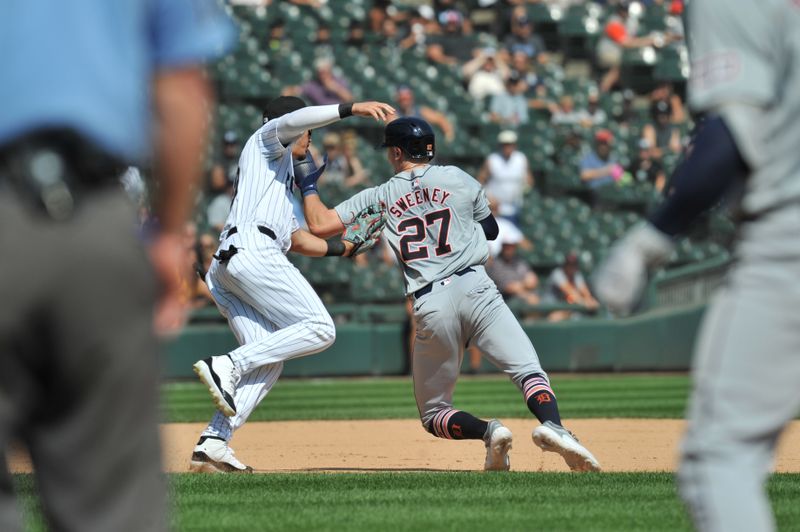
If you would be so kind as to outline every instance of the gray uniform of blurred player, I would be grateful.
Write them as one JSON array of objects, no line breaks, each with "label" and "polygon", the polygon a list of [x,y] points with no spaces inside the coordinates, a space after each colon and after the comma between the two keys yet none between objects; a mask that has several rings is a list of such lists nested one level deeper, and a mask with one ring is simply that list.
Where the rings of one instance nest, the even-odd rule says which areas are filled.
[{"label": "gray uniform of blurred player", "polygon": [[762,485],[769,471],[778,435],[800,409],[800,284],[800,149],[800,3],[787,0],[728,2],[721,0],[696,0],[689,7],[694,72],[690,87],[690,106],[699,111],[717,111],[725,120],[742,155],[751,169],[742,207],[749,220],[741,226],[741,239],[736,253],[739,260],[727,284],[716,297],[706,317],[699,343],[694,369],[695,388],[689,413],[690,425],[682,450],[681,488],[700,528],[710,530],[768,530],[775,527]]},{"label": "gray uniform of blurred player", "polygon": [[800,129],[797,122],[800,111],[800,2],[785,0],[727,2],[723,0],[696,0],[690,4],[689,19],[693,65],[689,88],[691,108],[708,115],[696,136],[694,148],[672,178],[673,192],[651,219],[652,225],[639,227],[618,244],[597,279],[600,296],[609,306],[627,310],[635,299],[646,268],[664,260],[672,249],[669,237],[685,230],[685,222],[715,203],[726,189],[737,188],[729,176],[737,176],[742,186],[740,237],[736,251],[737,261],[724,287],[716,294],[703,323],[693,367],[694,388],[689,409],[689,428],[682,446],[679,484],[698,529],[714,531],[769,531],[775,527],[763,485],[769,472],[778,436],[800,409],[800,283],[800,237]]},{"label": "gray uniform of blurred player", "polygon": [[[487,423],[453,407],[452,398],[465,346],[474,344],[521,389],[531,410],[544,423],[533,432],[536,443],[547,450],[560,452],[574,470],[598,470],[598,462],[560,424],[555,396],[533,346],[483,267],[489,255],[486,233],[495,238],[497,229],[484,192],[476,180],[456,167],[429,165],[428,161],[433,155],[434,134],[427,122],[414,118],[402,118],[388,124],[384,145],[397,174],[384,184],[363,191],[329,211],[315,196],[305,198],[306,216],[312,231],[335,232],[366,207],[378,203],[385,205],[388,216],[384,234],[403,269],[407,295],[414,297],[413,314],[417,329],[413,352],[414,391],[423,426],[435,436],[451,439],[484,439],[487,447],[486,469],[508,469],[507,452],[511,442],[511,433],[496,420]],[[331,224],[318,224],[321,218]]]}]

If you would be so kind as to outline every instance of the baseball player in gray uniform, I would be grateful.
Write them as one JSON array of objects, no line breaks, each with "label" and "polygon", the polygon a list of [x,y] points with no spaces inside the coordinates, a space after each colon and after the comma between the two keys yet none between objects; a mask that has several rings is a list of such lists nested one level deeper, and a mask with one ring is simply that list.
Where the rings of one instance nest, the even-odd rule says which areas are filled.
[{"label": "baseball player in gray uniform", "polygon": [[415,396],[424,429],[439,438],[484,440],[486,448],[485,470],[509,470],[508,452],[512,444],[512,433],[497,420],[484,421],[453,407],[452,398],[465,346],[475,345],[519,387],[529,408],[542,424],[533,431],[533,439],[543,450],[559,452],[572,470],[595,471],[600,469],[598,462],[561,423],[556,398],[531,342],[505,303],[483,266],[489,255],[487,240],[496,238],[498,229],[483,190],[476,180],[456,167],[428,164],[434,155],[435,133],[423,119],[404,117],[390,122],[385,129],[384,147],[396,174],[384,184],[363,191],[331,210],[322,203],[310,180],[301,184],[307,221],[312,232],[321,236],[337,234],[358,212],[375,203],[384,204],[388,215],[384,234],[403,269],[407,295],[414,298],[413,314],[418,328],[413,350],[413,375]]},{"label": "baseball player in gray uniform", "polygon": [[665,261],[672,249],[672,237],[684,231],[698,214],[717,203],[726,193],[734,192],[740,222],[735,264],[704,318],[692,368],[693,388],[688,415],[690,423],[682,445],[678,485],[698,529],[710,531],[767,531],[775,528],[764,487],[779,435],[800,408],[800,297],[800,239],[797,234],[800,221],[800,90],[800,2],[788,0],[741,1],[695,0],[688,5],[692,70],[689,82],[690,105],[695,112],[705,113],[686,159],[671,178],[671,193],[646,224],[636,228],[617,244],[596,279],[599,297],[618,312],[627,312],[639,297],[648,269]]},{"label": "baseball player in gray uniform", "polygon": [[200,360],[194,366],[194,370],[209,389],[218,410],[203,433],[192,455],[190,470],[207,472],[248,472],[253,470],[238,461],[228,443],[235,430],[241,426],[278,379],[285,360],[313,354],[324,350],[335,341],[335,329],[331,317],[310,284],[285,256],[288,250],[310,256],[350,256],[354,244],[345,240],[325,241],[300,228],[293,212],[291,200],[294,183],[294,160],[305,158],[310,140],[310,130],[330,124],[350,115],[367,116],[382,121],[394,111],[391,106],[376,102],[306,107],[301,98],[279,97],[269,103],[265,112],[264,123],[246,142],[239,161],[239,175],[230,213],[220,237],[220,246],[205,279],[221,313],[225,316],[241,347],[229,353]]}]

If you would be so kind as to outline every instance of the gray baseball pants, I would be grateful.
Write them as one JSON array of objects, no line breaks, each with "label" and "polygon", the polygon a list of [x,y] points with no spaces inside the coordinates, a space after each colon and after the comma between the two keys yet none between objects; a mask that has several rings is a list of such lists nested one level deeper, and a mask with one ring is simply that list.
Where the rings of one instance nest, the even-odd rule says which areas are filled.
[{"label": "gray baseball pants", "polygon": [[743,225],[738,252],[739,261],[730,273],[726,284],[716,295],[703,323],[692,371],[694,389],[690,401],[688,430],[683,443],[679,476],[680,489],[698,529],[705,531],[769,531],[775,528],[764,484],[771,467],[777,439],[787,424],[800,410],[800,245],[797,232],[800,225],[800,207],[792,205]]},{"label": "gray baseball pants", "polygon": [[522,390],[522,378],[533,373],[538,373],[546,377],[532,343],[503,299],[495,284],[487,275],[483,266],[472,266],[475,271],[433,282],[431,291],[414,302],[413,313],[417,328],[413,356],[412,370],[415,396],[422,423],[425,427],[438,411],[452,406],[452,398],[462,361],[464,349],[471,344],[477,346],[491,363],[510,376],[514,383]]},{"label": "gray baseball pants", "polygon": [[[135,232],[135,213],[120,188],[113,187],[85,198],[84,208],[67,222],[54,223],[19,207],[20,200],[7,189],[0,189],[0,293],[4,294],[0,314],[0,450],[6,451],[13,440],[23,443],[30,452],[45,520],[53,530],[88,532],[166,530],[166,488],[161,469],[158,427],[159,373],[159,348],[151,330],[157,286],[148,260]],[[21,530],[11,479],[4,461],[0,473],[0,531]]]}]

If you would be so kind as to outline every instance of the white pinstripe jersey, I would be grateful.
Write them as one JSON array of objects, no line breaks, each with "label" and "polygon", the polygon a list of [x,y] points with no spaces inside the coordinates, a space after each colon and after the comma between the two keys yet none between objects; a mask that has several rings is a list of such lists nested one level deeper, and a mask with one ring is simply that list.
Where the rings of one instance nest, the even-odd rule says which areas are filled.
[{"label": "white pinstripe jersey", "polygon": [[291,246],[291,234],[300,227],[293,213],[293,208],[291,199],[294,179],[291,146],[286,147],[281,144],[277,134],[277,119],[266,123],[249,138],[242,151],[239,161],[239,174],[236,182],[234,196],[230,212],[221,235],[221,240],[230,228],[236,226],[239,231],[251,229],[258,225],[263,225],[274,231],[278,244],[285,254]]}]

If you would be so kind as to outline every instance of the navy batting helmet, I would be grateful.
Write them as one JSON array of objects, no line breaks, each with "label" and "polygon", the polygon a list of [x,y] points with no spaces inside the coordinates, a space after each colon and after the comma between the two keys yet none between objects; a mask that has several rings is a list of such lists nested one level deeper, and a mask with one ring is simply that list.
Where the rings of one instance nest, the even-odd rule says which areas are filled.
[{"label": "navy batting helmet", "polygon": [[435,134],[429,123],[419,118],[411,117],[402,117],[395,120],[386,125],[384,141],[381,147],[400,147],[411,160],[430,160],[434,157],[435,149]]}]

